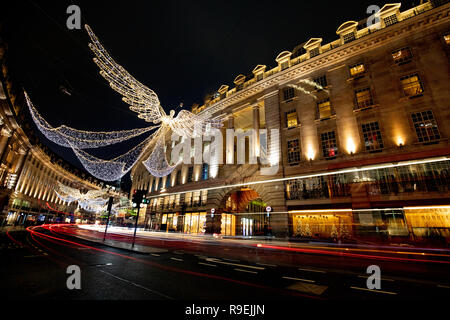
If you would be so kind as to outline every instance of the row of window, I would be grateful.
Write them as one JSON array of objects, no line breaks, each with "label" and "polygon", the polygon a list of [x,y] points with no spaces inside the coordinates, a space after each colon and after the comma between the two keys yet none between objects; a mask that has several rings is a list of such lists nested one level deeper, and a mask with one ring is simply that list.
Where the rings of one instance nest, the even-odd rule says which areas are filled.
[{"label": "row of window", "polygon": [[[421,143],[431,142],[441,139],[437,123],[431,110],[425,110],[427,111],[418,112],[411,114],[411,117],[418,140]],[[362,124],[362,132],[364,141],[365,151],[371,151],[380,150],[384,148],[384,144],[379,124],[377,121]],[[324,158],[331,159],[337,156],[339,152],[338,147],[337,139],[335,131],[320,133],[320,140],[322,155]],[[297,165],[301,162],[300,144],[299,139],[287,140],[287,163],[291,166]]]},{"label": "row of window", "polygon": [[[411,97],[419,95],[424,92],[423,86],[418,74],[414,73],[400,78],[401,85],[405,96]],[[365,87],[354,90],[354,97],[355,101],[354,110],[361,110],[372,106],[375,104],[372,90],[368,87]],[[329,98],[327,98],[317,102],[316,119],[325,120],[330,118],[335,115],[335,109],[331,103]],[[286,112],[285,111],[286,127],[289,128],[297,127],[298,123],[297,110],[293,109]],[[287,88],[284,93],[286,99],[286,92],[293,88]],[[290,92],[287,96],[291,96]]]},{"label": "row of window", "polygon": [[[161,176],[157,184],[155,179],[149,188],[149,192],[154,192],[162,189],[171,187],[171,180],[168,175],[165,181],[165,185],[163,188],[163,179]],[[202,166],[201,175],[201,179],[206,181],[209,177],[209,166],[207,163],[203,163]],[[186,183],[190,183],[193,182],[193,172],[194,168],[195,167],[192,166],[188,167],[188,169],[186,179]],[[180,185],[182,184],[181,177],[181,170],[176,171],[175,185]]]}]

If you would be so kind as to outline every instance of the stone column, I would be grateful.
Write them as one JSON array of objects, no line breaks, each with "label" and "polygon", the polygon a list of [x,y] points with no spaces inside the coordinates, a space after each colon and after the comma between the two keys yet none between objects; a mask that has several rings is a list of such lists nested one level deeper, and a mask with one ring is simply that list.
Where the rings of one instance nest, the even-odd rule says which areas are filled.
[{"label": "stone column", "polygon": [[3,159],[3,155],[9,139],[12,135],[11,130],[5,127],[6,128],[2,128],[0,132],[0,159]]},{"label": "stone column", "polygon": [[253,108],[253,124],[254,134],[255,148],[254,153],[256,157],[259,157],[260,155],[260,142],[259,138],[260,120],[260,109],[259,105],[255,105]]}]

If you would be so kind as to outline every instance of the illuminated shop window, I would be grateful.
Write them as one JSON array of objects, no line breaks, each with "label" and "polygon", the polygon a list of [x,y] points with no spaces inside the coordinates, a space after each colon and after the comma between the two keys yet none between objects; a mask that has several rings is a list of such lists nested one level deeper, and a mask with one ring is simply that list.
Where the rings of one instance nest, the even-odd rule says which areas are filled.
[{"label": "illuminated shop window", "polygon": [[350,73],[352,77],[356,77],[360,76],[365,73],[365,65],[363,63],[359,63],[352,66],[350,66]]},{"label": "illuminated shop window", "polygon": [[356,90],[355,91],[356,105],[356,109],[359,109],[371,106],[373,105],[373,99],[370,88],[365,88]]},{"label": "illuminated shop window", "polygon": [[192,206],[192,192],[187,192],[185,195],[185,203],[188,207],[191,206]]},{"label": "illuminated shop window", "polygon": [[323,156],[326,158],[332,158],[338,155],[338,151],[336,137],[335,131],[329,131],[331,132],[326,132],[321,134],[321,141]]},{"label": "illuminated shop window", "polygon": [[317,106],[318,118],[321,119],[327,119],[334,115],[334,108],[332,108],[330,100],[328,98],[324,100],[318,102]]},{"label": "illuminated shop window", "polygon": [[406,76],[405,76],[400,79],[404,94],[409,97],[419,95],[423,93],[423,87],[419,77],[418,74],[414,74]]},{"label": "illuminated shop window", "polygon": [[400,64],[410,61],[412,58],[412,53],[410,48],[406,47],[406,48],[399,49],[392,52],[392,57],[395,63]]},{"label": "illuminated shop window", "polygon": [[298,123],[297,115],[297,111],[294,109],[285,113],[286,117],[286,126],[289,128],[296,127]]},{"label": "illuminated shop window", "polygon": [[364,140],[366,150],[369,151],[382,149],[384,146],[382,139],[381,133],[378,122],[372,122],[370,123],[362,124],[362,129]]},{"label": "illuminated shop window", "polygon": [[294,98],[295,94],[294,88],[290,87],[283,90],[283,95],[284,101],[290,100],[290,99]]},{"label": "illuminated shop window", "polygon": [[288,150],[287,149],[288,160],[288,164],[291,166],[298,165],[300,162],[300,151],[299,140],[297,139],[293,139],[295,140],[290,140],[287,142],[287,146]]},{"label": "illuminated shop window", "polygon": [[440,139],[440,135],[437,124],[434,118],[432,111],[428,110],[422,112],[414,113],[411,115],[414,126],[419,142],[427,142],[436,140]]}]

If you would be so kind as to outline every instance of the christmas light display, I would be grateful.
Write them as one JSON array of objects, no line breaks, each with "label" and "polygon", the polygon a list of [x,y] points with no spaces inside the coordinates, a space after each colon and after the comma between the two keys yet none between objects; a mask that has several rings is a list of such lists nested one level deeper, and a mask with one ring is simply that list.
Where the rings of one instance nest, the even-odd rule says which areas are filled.
[{"label": "christmas light display", "polygon": [[96,148],[115,144],[138,136],[157,128],[157,126],[152,126],[144,128],[120,131],[104,132],[94,132],[79,130],[63,125],[56,128],[52,127],[38,112],[32,102],[27,93],[25,92],[25,96],[30,113],[34,121],[38,128],[48,139],[57,144],[66,147],[70,147],[74,146],[81,149]]},{"label": "christmas light display", "polygon": [[[321,85],[313,81],[306,79],[301,79],[303,80],[299,80],[299,84],[305,84],[314,88],[314,90],[323,90],[328,93],[328,91],[324,89]],[[316,99],[318,99],[317,98],[313,91],[309,91],[302,86],[300,85],[290,84],[287,86],[295,89],[307,95],[311,96]]]},{"label": "christmas light display", "polygon": [[[40,115],[25,91],[25,97],[32,117],[39,130],[50,140],[59,145],[71,148],[87,171],[97,178],[107,181],[117,180],[124,176],[150,148],[155,147],[143,164],[151,174],[160,177],[170,174],[175,167],[168,164],[165,153],[164,142],[164,137],[170,130],[187,138],[197,137],[206,133],[212,128],[219,128],[223,125],[221,119],[212,120],[207,112],[201,115],[196,115],[183,109],[176,117],[174,109],[167,115],[161,105],[155,92],[142,84],[133,77],[121,66],[116,63],[102,45],[87,24],[86,29],[92,41],[89,46],[96,56],[93,61],[100,67],[100,73],[109,83],[112,88],[123,96],[122,100],[129,105],[131,110],[137,113],[139,118],[158,125],[124,131],[96,132],[78,130],[64,125],[54,128]],[[138,145],[122,155],[110,160],[100,159],[88,153],[85,149],[98,148],[118,143],[141,135],[156,129],[151,135]]]}]

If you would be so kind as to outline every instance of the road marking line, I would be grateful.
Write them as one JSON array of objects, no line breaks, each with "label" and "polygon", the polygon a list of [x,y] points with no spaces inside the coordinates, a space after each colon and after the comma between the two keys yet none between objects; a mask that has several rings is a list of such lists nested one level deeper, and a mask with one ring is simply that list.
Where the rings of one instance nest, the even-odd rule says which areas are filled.
[{"label": "road marking line", "polygon": [[326,273],[326,271],[311,269],[302,268],[298,268],[298,270],[305,271],[320,273]]},{"label": "road marking line", "polygon": [[152,256],[159,256],[157,257],[161,256],[158,254],[151,253]]},{"label": "road marking line", "polygon": [[223,260],[235,262],[239,262],[239,260],[234,259],[222,258]]},{"label": "road marking line", "polygon": [[363,288],[357,287],[353,287],[353,286],[349,288],[360,290],[373,292],[389,294],[393,295],[397,295],[397,293],[393,292],[384,291],[372,289]]},{"label": "road marking line", "polygon": [[98,270],[101,272],[109,275],[117,279],[125,282],[140,288],[148,291],[166,298],[171,300],[175,300],[175,299],[171,297],[159,292],[148,288],[130,281],[119,277],[112,274],[108,272],[102,270]]},{"label": "road marking line", "polygon": [[273,267],[277,267],[277,265],[269,264],[261,263],[257,263],[255,264],[266,266]]},{"label": "road marking line", "polygon": [[198,264],[204,265],[208,266],[217,267],[217,265],[210,264],[201,262],[198,262]]},{"label": "road marking line", "polygon": [[441,285],[437,285],[437,287],[445,288],[450,289],[450,286]]},{"label": "road marking line", "polygon": [[255,274],[256,274],[259,272],[247,270],[235,268],[234,270],[242,272],[250,273]]},{"label": "road marking line", "polygon": [[314,280],[304,279],[291,277],[283,276],[282,278],[289,280],[301,281],[313,283],[315,282]]},{"label": "road marking line", "polygon": [[221,261],[217,259],[213,258],[209,258],[205,260],[207,261],[217,263],[218,263],[235,266],[249,268],[259,270],[263,270],[266,268],[262,267],[253,266],[238,264],[227,262]]},{"label": "road marking line", "polygon": [[[381,280],[386,281],[391,281],[391,282],[395,281],[395,280],[387,278],[380,278]],[[368,278],[369,276],[362,275],[358,275],[359,278]]]},{"label": "road marking line", "polygon": [[185,261],[182,259],[180,259],[172,257],[169,259],[177,261]]}]

